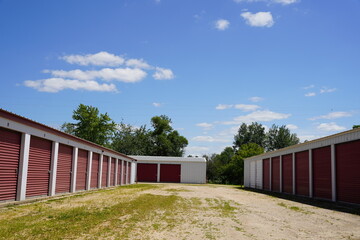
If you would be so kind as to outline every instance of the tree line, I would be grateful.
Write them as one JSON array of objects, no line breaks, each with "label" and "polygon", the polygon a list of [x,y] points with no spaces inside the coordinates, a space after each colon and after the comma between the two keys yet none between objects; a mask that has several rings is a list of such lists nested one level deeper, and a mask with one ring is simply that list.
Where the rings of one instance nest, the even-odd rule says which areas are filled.
[{"label": "tree line", "polygon": [[80,104],[73,112],[72,118],[77,122],[73,123],[65,122],[60,129],[65,132],[87,140],[112,149],[119,152],[129,155],[167,156],[183,156],[185,152],[185,148],[188,144],[188,140],[171,127],[172,122],[170,118],[164,115],[151,117],[151,128],[147,128],[146,125],[136,127],[123,123],[115,123],[107,113],[103,114],[99,112],[98,108],[91,106]]}]

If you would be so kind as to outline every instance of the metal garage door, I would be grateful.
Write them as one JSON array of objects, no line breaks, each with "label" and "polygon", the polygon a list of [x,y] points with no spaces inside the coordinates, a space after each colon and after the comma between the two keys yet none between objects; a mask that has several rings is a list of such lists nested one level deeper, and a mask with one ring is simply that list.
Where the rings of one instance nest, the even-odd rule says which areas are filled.
[{"label": "metal garage door", "polygon": [[296,186],[295,190],[297,195],[309,196],[309,151],[301,151],[303,152],[299,152],[295,153],[295,169],[296,173],[295,176],[296,182]]},{"label": "metal garage door", "polygon": [[20,155],[21,137],[21,133],[12,131],[0,127],[0,201],[7,200],[15,200],[16,196],[17,183],[19,162]]},{"label": "metal garage door", "polygon": [[272,181],[271,185],[272,191],[279,192],[280,190],[280,157],[273,157],[272,160],[272,165],[271,163],[272,168],[271,181]]},{"label": "metal garage door", "polygon": [[50,166],[51,160],[52,146],[52,142],[45,139],[40,138],[31,136],[30,144],[30,148],[28,168],[27,184],[26,191],[26,197],[45,195],[48,195],[49,187]]},{"label": "metal garage door", "polygon": [[251,161],[250,164],[250,186],[251,188],[255,188],[256,182],[256,163],[255,161]]},{"label": "metal garage door", "polygon": [[76,190],[85,190],[86,188],[87,171],[88,159],[88,151],[81,149],[79,149],[78,152],[77,172],[76,177],[77,175],[76,182]]},{"label": "metal garage door", "polygon": [[72,161],[73,147],[66,145],[62,144],[59,144],[58,157],[57,168],[56,181],[56,185],[55,192],[57,193],[61,193],[70,192],[71,185],[71,181]]},{"label": "metal garage door", "polygon": [[103,161],[102,172],[102,176],[101,187],[106,187],[107,185],[108,168],[108,160],[109,160],[108,156],[103,156]]},{"label": "metal garage door", "polygon": [[257,160],[256,163],[256,188],[258,189],[262,189],[262,160]]},{"label": "metal garage door", "polygon": [[92,159],[91,176],[90,188],[98,188],[98,184],[99,168],[99,159],[100,155],[96,153],[93,153]]},{"label": "metal garage door", "polygon": [[117,180],[118,180],[117,184],[120,185],[121,184],[122,170],[122,162],[119,158],[118,163],[118,175]]},{"label": "metal garage door", "polygon": [[157,182],[157,164],[138,163],[137,166],[137,181],[140,182]]},{"label": "metal garage door", "polygon": [[282,188],[282,192],[292,194],[293,192],[293,167],[292,154],[282,155],[282,184],[283,184]]},{"label": "metal garage door", "polygon": [[180,183],[181,179],[181,165],[179,164],[160,164],[160,182],[169,182]]},{"label": "metal garage door", "polygon": [[270,169],[270,159],[263,159],[263,189],[266,190],[270,190],[270,171],[269,173]]},{"label": "metal garage door", "polygon": [[313,176],[313,196],[317,198],[332,199],[331,171],[331,145],[326,147],[318,148],[312,150],[312,154]]},{"label": "metal garage door", "polygon": [[360,204],[360,140],[344,143],[336,145],[336,172],[337,194],[337,200],[345,202]]},{"label": "metal garage door", "polygon": [[114,186],[115,184],[115,158],[111,158],[111,169],[110,182],[110,186]]}]

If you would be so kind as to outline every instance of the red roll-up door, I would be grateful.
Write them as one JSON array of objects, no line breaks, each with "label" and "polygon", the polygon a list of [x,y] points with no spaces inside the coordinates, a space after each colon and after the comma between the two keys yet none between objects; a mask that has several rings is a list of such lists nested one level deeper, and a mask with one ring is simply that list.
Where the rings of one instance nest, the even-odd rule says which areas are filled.
[{"label": "red roll-up door", "polygon": [[292,154],[287,154],[289,155],[283,155],[282,158],[282,182],[283,186],[282,190],[284,193],[288,193],[292,194],[293,192],[293,171]]},{"label": "red roll-up door", "polygon": [[57,167],[56,182],[55,192],[57,193],[61,193],[70,192],[71,184],[72,159],[73,149],[71,146],[65,145],[63,144],[59,144],[58,157]]},{"label": "red roll-up door", "polygon": [[102,172],[102,176],[101,187],[106,187],[107,185],[108,168],[108,160],[109,160],[108,156],[103,156],[103,161]]},{"label": "red roll-up door", "polygon": [[122,163],[121,165],[122,162],[119,158],[118,163],[118,175],[117,179],[118,183],[116,184],[120,185],[121,184],[122,170]]},{"label": "red roll-up door", "polygon": [[353,141],[336,145],[336,166],[337,200],[339,201],[351,203],[360,204],[360,140],[356,140],[358,141]]},{"label": "red roll-up door", "polygon": [[269,173],[270,169],[270,159],[263,159],[263,189],[266,190],[270,190],[270,171]]},{"label": "red roll-up door", "polygon": [[85,190],[86,188],[87,169],[88,165],[88,151],[81,149],[79,149],[78,152],[77,172],[76,177],[77,175],[76,182],[76,190]]},{"label": "red roll-up door", "polygon": [[332,199],[331,171],[331,145],[326,147],[318,148],[312,150],[312,154],[313,176],[313,196],[317,198]]},{"label": "red roll-up door", "polygon": [[160,164],[160,182],[169,182],[180,183],[181,179],[181,165],[179,164]]},{"label": "red roll-up door", "polygon": [[128,174],[127,179],[128,177],[128,182],[130,185],[131,181],[130,183],[131,179],[131,162],[129,162],[128,167]]},{"label": "red roll-up door", "polygon": [[272,173],[271,178],[272,182],[271,185],[272,191],[279,192],[280,190],[280,157],[273,157],[271,161],[272,161]]},{"label": "red roll-up door", "polygon": [[295,190],[297,195],[309,196],[309,151],[301,151],[303,152],[299,152],[295,153],[295,169],[296,173],[295,176],[296,182],[296,186]]},{"label": "red roll-up door", "polygon": [[110,182],[110,186],[114,186],[115,184],[115,159],[113,158],[111,158],[111,169]]},{"label": "red roll-up door", "polygon": [[91,176],[90,188],[98,188],[98,184],[99,168],[99,163],[100,163],[99,159],[100,155],[96,153],[93,153],[92,163]]},{"label": "red roll-up door", "polygon": [[13,131],[8,130],[0,127],[0,201],[7,200],[15,200],[16,198],[17,185],[19,162],[20,157],[21,141],[21,133]]},{"label": "red roll-up door", "polygon": [[31,136],[30,145],[29,159],[28,168],[27,184],[26,191],[26,197],[45,195],[48,195],[49,187],[50,168],[51,160],[52,146],[52,142],[45,139],[40,138]]},{"label": "red roll-up door", "polygon": [[140,182],[157,182],[157,164],[139,163],[137,165],[137,181]]}]

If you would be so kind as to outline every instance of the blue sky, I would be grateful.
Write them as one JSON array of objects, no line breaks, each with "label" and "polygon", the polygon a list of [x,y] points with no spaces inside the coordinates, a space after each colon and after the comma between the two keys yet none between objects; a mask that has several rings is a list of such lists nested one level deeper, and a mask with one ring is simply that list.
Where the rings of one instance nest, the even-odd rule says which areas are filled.
[{"label": "blue sky", "polygon": [[350,129],[355,124],[360,124],[360,13],[360,0],[326,1],[294,0],[85,0],[38,1],[0,0],[0,77],[2,85],[0,89],[0,107],[53,127],[58,127],[65,121],[71,121],[72,111],[81,103],[98,107],[101,112],[107,112],[117,122],[121,121],[137,126],[145,124],[150,125],[151,116],[166,114],[173,120],[173,127],[189,140],[187,154],[219,153],[224,147],[232,145],[233,137],[241,123],[259,122],[268,127],[273,124],[286,125],[303,140],[309,140]]}]

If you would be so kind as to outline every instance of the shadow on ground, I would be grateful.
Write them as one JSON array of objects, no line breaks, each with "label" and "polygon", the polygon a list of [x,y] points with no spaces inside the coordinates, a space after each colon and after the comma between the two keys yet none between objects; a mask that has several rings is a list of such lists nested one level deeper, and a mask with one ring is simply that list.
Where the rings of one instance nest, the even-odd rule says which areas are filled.
[{"label": "shadow on ground", "polygon": [[300,203],[317,207],[336,211],[358,215],[360,216],[360,206],[351,204],[335,202],[319,199],[310,198],[298,196],[282,193],[271,192],[257,189],[248,188],[240,187],[236,187],[236,189],[245,190],[245,191],[254,192],[274,197],[278,198],[292,201]]}]

